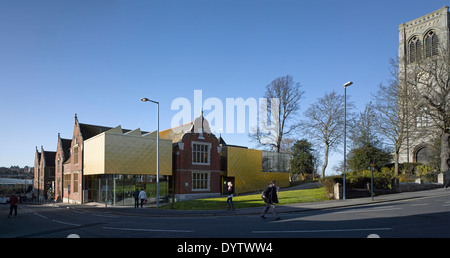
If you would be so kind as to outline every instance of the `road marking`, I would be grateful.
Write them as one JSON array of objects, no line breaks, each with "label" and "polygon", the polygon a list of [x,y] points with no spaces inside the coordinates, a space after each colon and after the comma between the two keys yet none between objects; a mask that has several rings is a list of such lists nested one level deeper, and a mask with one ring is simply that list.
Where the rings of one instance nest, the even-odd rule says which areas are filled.
[{"label": "road marking", "polygon": [[49,218],[38,213],[32,213],[42,218],[47,219]]},{"label": "road marking", "polygon": [[390,205],[392,206],[385,206],[375,207],[373,208],[378,210],[381,209],[386,209],[397,208],[399,207],[394,206]]},{"label": "road marking", "polygon": [[99,217],[114,218],[119,218],[119,216],[109,215],[96,214],[92,214],[90,215]]},{"label": "road marking", "polygon": [[294,230],[282,231],[278,230],[270,231],[252,231],[252,233],[299,233],[315,233],[334,232],[345,232],[364,231],[373,231],[388,230],[392,230],[392,228],[367,228],[363,229],[335,229],[315,230]]},{"label": "road marking", "polygon": [[66,222],[55,220],[51,220],[54,222],[61,224],[69,225],[74,226],[82,226],[79,224],[77,224]]},{"label": "road marking", "polygon": [[72,212],[80,214],[88,214],[86,212],[82,211],[73,210]]},{"label": "road marking", "polygon": [[175,230],[157,229],[152,229],[134,228],[127,228],[109,227],[101,227],[104,229],[117,230],[132,231],[136,231],[153,232],[167,232],[184,233],[192,233],[196,231],[190,230]]},{"label": "road marking", "polygon": [[340,211],[336,212],[337,213],[354,213],[369,212],[373,212],[386,211],[395,210],[404,209],[402,208],[390,208],[386,209],[379,208],[375,209],[359,210]]},{"label": "road marking", "polygon": [[421,204],[413,204],[410,206],[425,206],[430,204],[428,203],[425,203]]}]

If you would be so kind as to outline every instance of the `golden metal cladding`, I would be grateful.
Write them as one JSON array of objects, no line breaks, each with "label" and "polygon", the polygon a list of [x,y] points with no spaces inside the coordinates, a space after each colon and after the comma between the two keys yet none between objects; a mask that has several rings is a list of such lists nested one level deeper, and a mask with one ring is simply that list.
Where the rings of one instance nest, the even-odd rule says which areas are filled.
[{"label": "golden metal cladding", "polygon": [[[115,174],[156,175],[156,134],[152,137],[141,135],[140,128],[125,134],[120,131],[113,128],[109,131],[105,132],[87,140],[84,143],[84,175]],[[160,175],[172,175],[172,141],[164,139],[159,139],[159,159]]]},{"label": "golden metal cladding", "polygon": [[289,173],[283,172],[262,172],[262,151],[258,150],[242,148],[227,146],[227,177],[234,177],[235,181],[235,188],[238,193],[261,191],[267,187],[271,180],[276,180],[279,187],[285,187],[289,186]]}]

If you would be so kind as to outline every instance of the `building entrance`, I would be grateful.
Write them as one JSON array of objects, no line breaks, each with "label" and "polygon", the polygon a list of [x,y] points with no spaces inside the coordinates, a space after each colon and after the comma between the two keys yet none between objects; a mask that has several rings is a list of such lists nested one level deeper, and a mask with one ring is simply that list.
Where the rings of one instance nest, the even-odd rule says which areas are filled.
[{"label": "building entrance", "polygon": [[[134,193],[137,188],[139,191],[143,188],[147,195],[147,199],[148,203],[156,203],[156,176],[152,175],[94,175],[92,176],[86,176],[86,189],[88,193],[88,202],[93,202],[104,203],[108,206],[134,206]],[[160,202],[168,201],[168,176],[160,176]]]}]

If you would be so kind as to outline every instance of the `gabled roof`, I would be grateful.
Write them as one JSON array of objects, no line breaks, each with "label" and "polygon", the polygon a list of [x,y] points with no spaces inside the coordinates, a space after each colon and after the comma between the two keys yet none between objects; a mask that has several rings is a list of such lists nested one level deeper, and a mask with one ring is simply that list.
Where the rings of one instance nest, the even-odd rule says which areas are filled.
[{"label": "gabled roof", "polygon": [[168,139],[172,140],[172,143],[176,143],[181,141],[184,134],[189,133],[205,133],[212,134],[211,129],[210,131],[209,123],[203,116],[203,112],[201,112],[201,114],[191,122],[171,128],[160,132],[159,136],[164,139]]},{"label": "gabled roof", "polygon": [[134,134],[141,133],[141,135],[148,134],[149,132],[137,130],[122,129],[120,125],[116,127],[110,127],[94,125],[79,123],[80,129],[81,135],[82,133],[83,140],[86,140],[104,132],[108,131],[112,129],[121,131],[121,133],[130,133]]},{"label": "gabled roof", "polygon": [[72,140],[70,139],[66,139],[60,138],[62,146],[61,145],[64,157],[64,160],[61,162],[63,163],[70,158],[70,149]]},{"label": "gabled roof", "polygon": [[37,146],[36,145],[36,149],[35,160],[37,156],[38,165],[39,163],[40,165],[41,155],[41,154],[38,150]]},{"label": "gabled roof", "polygon": [[94,125],[79,123],[80,131],[84,140],[86,140],[94,136],[109,130],[113,128],[114,127],[109,127]]},{"label": "gabled roof", "polygon": [[176,143],[181,141],[182,138],[185,133],[190,131],[193,125],[193,122],[191,122],[181,125],[162,131],[159,133],[159,137],[166,139],[172,140],[172,143]]},{"label": "gabled roof", "polygon": [[42,151],[44,160],[47,167],[50,166],[55,166],[55,164],[56,152],[48,151]]}]

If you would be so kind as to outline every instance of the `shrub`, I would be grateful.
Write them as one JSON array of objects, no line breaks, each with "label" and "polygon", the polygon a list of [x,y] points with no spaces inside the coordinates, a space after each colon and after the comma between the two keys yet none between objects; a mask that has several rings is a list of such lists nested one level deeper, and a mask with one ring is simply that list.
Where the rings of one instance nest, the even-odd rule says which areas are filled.
[{"label": "shrub", "polygon": [[343,178],[340,176],[330,176],[328,177],[320,178],[319,181],[324,188],[325,189],[326,197],[332,199],[334,196],[334,185],[339,182],[340,183],[342,184]]},{"label": "shrub", "polygon": [[417,177],[420,177],[423,181],[428,183],[437,181],[437,171],[430,166],[426,165],[418,165],[416,168],[416,173]]}]

